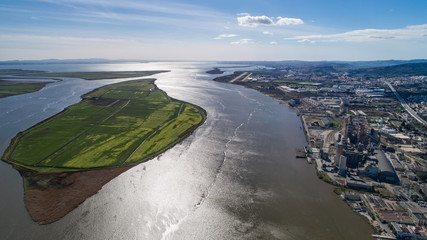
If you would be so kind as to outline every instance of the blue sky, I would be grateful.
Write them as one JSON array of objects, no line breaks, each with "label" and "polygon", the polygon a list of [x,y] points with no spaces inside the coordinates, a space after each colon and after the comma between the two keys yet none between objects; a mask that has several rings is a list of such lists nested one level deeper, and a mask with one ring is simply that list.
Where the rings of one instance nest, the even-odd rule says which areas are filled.
[{"label": "blue sky", "polygon": [[257,0],[206,0],[202,1],[124,0],[1,0],[0,5],[0,60],[57,58],[61,59],[80,58],[134,59],[153,60],[346,60],[405,59],[427,58],[427,0],[402,1],[398,0],[322,0]]}]

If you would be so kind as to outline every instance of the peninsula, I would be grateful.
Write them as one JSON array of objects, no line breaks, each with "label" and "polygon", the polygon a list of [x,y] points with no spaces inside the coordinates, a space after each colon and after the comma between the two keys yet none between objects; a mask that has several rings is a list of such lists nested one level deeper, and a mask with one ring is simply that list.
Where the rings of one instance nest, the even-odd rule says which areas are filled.
[{"label": "peninsula", "polygon": [[197,106],[171,98],[154,84],[155,79],[140,79],[113,84],[99,88],[82,96],[82,101],[67,108],[58,114],[20,133],[13,140],[1,159],[11,164],[23,175],[25,194],[25,200],[28,211],[34,220],[41,224],[45,224],[53,222],[64,216],[90,196],[94,194],[106,183],[131,167],[157,156],[189,136],[197,127],[203,124],[206,119],[206,111]]}]

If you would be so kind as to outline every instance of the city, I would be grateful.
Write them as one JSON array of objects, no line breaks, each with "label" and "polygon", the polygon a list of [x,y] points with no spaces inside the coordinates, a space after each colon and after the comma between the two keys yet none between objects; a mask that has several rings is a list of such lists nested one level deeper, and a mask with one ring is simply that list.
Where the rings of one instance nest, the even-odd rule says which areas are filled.
[{"label": "city", "polygon": [[293,0],[248,1],[140,0],[4,0],[0,5],[0,240],[110,239],[115,240],[141,239],[156,240],[220,239],[325,240],[427,240],[427,1]]},{"label": "city", "polygon": [[[296,150],[296,158],[307,159],[308,164],[315,163],[318,177],[327,182],[336,186],[335,192],[343,198],[354,211],[365,217],[376,230],[378,236],[402,239],[420,236],[427,236],[427,205],[426,201],[427,185],[425,181],[427,177],[426,130],[427,108],[425,96],[427,75],[426,70],[427,63],[410,63],[385,67],[356,69],[344,64],[325,63],[299,63],[292,62],[272,65],[268,68],[262,68],[258,71],[244,72],[237,72],[230,76],[218,77],[217,81],[234,83],[258,90],[285,102],[298,111],[302,121],[305,135],[309,146]],[[407,68],[406,72],[400,69]]]}]

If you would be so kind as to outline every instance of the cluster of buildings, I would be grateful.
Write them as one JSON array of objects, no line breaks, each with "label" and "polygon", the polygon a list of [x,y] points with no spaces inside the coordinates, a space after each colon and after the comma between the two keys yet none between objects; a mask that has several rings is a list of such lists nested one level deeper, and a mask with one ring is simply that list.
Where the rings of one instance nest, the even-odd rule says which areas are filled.
[{"label": "cluster of buildings", "polygon": [[[297,109],[303,118],[304,126],[309,144],[308,157],[316,162],[318,171],[327,176],[328,181],[347,191],[342,196],[354,210],[367,218],[380,234],[397,239],[423,238],[427,239],[427,206],[426,202],[427,186],[424,179],[427,179],[427,162],[420,156],[426,152],[426,137],[425,133],[401,126],[409,123],[412,119],[401,107],[398,101],[384,83],[388,79],[383,79],[364,81],[345,74],[333,74],[331,78],[316,76],[317,82],[313,82],[313,77],[305,73],[297,79],[301,82],[281,83],[277,88],[287,95],[281,98]],[[408,101],[412,108],[421,115],[425,114],[427,107],[423,97],[415,96],[416,102]],[[298,71],[287,72],[287,78],[294,78],[298,76]],[[410,83],[422,81],[425,77],[410,78]],[[391,80],[399,84],[404,83],[406,79],[399,78]],[[308,88],[306,81],[311,83]],[[256,74],[252,79],[256,81]]]},{"label": "cluster of buildings", "polygon": [[234,82],[253,88],[282,100],[298,110],[309,145],[306,149],[306,155],[309,163],[316,162],[319,177],[343,190],[341,195],[354,210],[367,218],[380,234],[390,238],[405,239],[427,239],[427,126],[420,126],[409,111],[394,94],[392,88],[385,83],[390,83],[399,91],[406,91],[405,99],[416,114],[427,117],[427,97],[422,94],[414,94],[420,91],[415,86],[424,86],[427,76],[397,77],[390,78],[355,75],[343,71],[325,70],[313,71],[309,68],[283,67],[277,71],[253,72],[246,82]]},{"label": "cluster of buildings", "polygon": [[427,232],[425,227],[427,224],[427,219],[425,215],[425,211],[415,204],[399,201],[386,199],[372,194],[364,193],[353,193],[351,194],[344,194],[343,198],[348,201],[353,210],[360,213],[373,221],[377,220],[377,227],[386,226],[390,232],[398,239],[416,239],[418,235],[420,239],[425,239]]}]

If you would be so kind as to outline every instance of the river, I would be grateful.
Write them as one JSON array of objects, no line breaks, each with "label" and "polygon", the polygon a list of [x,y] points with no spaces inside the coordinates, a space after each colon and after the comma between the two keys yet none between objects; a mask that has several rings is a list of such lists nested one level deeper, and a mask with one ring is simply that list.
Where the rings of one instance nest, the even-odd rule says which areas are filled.
[{"label": "river", "polygon": [[[4,162],[0,162],[0,239],[316,239],[371,239],[372,229],[362,218],[355,213],[334,193],[331,186],[317,179],[313,165],[309,165],[306,161],[295,158],[294,149],[306,144],[299,117],[287,105],[254,90],[235,85],[211,81],[214,76],[204,73],[212,68],[226,65],[217,63],[154,62],[148,63],[91,64],[0,65],[4,69],[18,68],[32,70],[61,71],[100,71],[171,70],[171,72],[155,75],[157,86],[172,97],[201,106],[208,112],[207,121],[186,140],[154,159],[134,167],[108,183],[98,192],[62,219],[52,224],[41,226],[33,222],[26,211],[23,199],[22,179],[16,170]],[[40,121],[59,112],[65,107],[79,101],[82,94],[100,86],[124,80],[109,80],[89,81],[72,79],[53,83],[38,92],[0,99],[0,154],[4,151],[13,136]],[[227,68],[227,74],[236,69]]]}]

